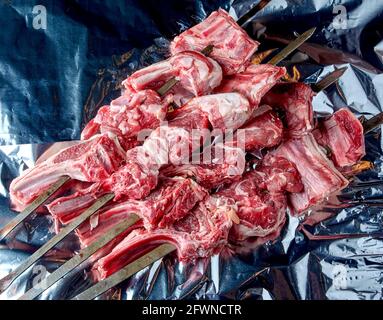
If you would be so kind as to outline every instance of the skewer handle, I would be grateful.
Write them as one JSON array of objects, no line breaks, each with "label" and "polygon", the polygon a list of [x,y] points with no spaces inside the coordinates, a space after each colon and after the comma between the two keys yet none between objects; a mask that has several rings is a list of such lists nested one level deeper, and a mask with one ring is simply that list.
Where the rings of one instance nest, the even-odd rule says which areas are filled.
[{"label": "skewer handle", "polygon": [[40,283],[36,286],[32,288],[19,298],[19,300],[33,300],[50,287],[86,260],[98,250],[103,247],[115,238],[121,234],[137,222],[140,219],[137,215],[133,214],[130,218],[125,220],[117,225],[111,229],[105,234],[101,236],[95,241],[85,248],[81,250],[78,254],[66,262],[50,275]]},{"label": "skewer handle", "polygon": [[119,284],[134,274],[148,266],[176,249],[174,245],[170,244],[162,244],[133,262],[129,264],[119,271],[115,273],[109,277],[99,282],[73,298],[72,300],[91,300],[95,298],[110,289]]},{"label": "skewer handle", "polygon": [[74,221],[64,228],[56,235],[52,238],[36,251],[24,262],[13,271],[5,277],[0,280],[0,293],[7,289],[13,282],[19,276],[30,267],[39,259],[47,253],[51,249],[55,246],[62,240],[70,233],[78,227],[87,219],[92,215],[105,204],[109,201],[114,198],[114,194],[106,194],[97,200],[91,207],[86,210]]}]

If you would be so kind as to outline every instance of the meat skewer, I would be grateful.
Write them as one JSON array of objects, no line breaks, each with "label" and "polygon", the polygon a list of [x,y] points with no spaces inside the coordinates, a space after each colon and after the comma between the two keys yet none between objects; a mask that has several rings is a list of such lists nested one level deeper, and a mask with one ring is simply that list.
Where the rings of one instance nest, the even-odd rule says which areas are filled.
[{"label": "meat skewer", "polygon": [[[102,280],[103,284],[99,283],[90,288],[79,295],[74,299],[92,299],[116,285],[122,281],[133,274],[132,270],[136,270],[134,261],[119,271],[115,274],[109,279]],[[156,255],[156,251],[155,249],[149,253],[145,255],[146,266],[150,264],[150,262],[154,262],[158,255]],[[150,259],[152,253],[153,255],[153,259]],[[283,154],[287,153],[282,151],[282,155]]]},{"label": "meat skewer", "polygon": [[[332,79],[332,82],[336,80],[334,79]],[[327,84],[326,88],[328,86]]]},{"label": "meat skewer", "polygon": [[[105,195],[108,197],[110,197],[110,194]],[[169,85],[172,86],[172,85],[173,84]],[[298,38],[297,40],[299,40]],[[294,49],[295,49],[295,48],[294,47]],[[174,83],[174,80],[173,81]],[[16,270],[15,269],[15,271],[16,271]]]}]

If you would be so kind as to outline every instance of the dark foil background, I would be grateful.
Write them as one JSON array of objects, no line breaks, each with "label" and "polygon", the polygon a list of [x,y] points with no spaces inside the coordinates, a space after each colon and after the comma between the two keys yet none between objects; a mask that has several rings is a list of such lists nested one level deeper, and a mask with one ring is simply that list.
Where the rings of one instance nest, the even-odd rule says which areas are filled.
[{"label": "dark foil background", "polygon": [[[82,127],[104,103],[119,95],[121,80],[136,69],[166,57],[168,39],[201,20],[218,7],[228,9],[233,16],[241,17],[260,1],[45,1],[26,1],[0,0],[0,199],[0,227],[15,215],[9,210],[8,189],[11,180],[34,162],[49,143],[78,139]],[[290,218],[280,237],[246,254],[216,256],[192,266],[179,264],[172,255],[141,271],[113,292],[115,297],[129,299],[383,299],[383,156],[380,130],[368,135],[366,140],[367,160],[374,162],[374,169],[358,174],[340,197],[334,197],[324,206],[304,218]],[[314,97],[314,107],[320,117],[346,105],[356,114],[368,118],[383,110],[383,1],[345,0],[341,1],[311,0],[273,0],[244,23],[247,31],[262,42],[261,51],[268,48],[283,47],[283,40],[317,25],[317,32],[303,48],[285,61],[286,66],[296,65],[307,83],[313,83],[336,67],[349,66],[339,83]],[[4,276],[53,234],[49,217],[39,216],[27,223],[5,242],[0,244],[0,277]],[[77,248],[74,237],[67,240],[14,283],[0,298],[15,299],[33,284],[34,277],[44,270],[51,272]],[[43,295],[43,299],[61,299],[73,296],[92,282],[85,270],[70,275]],[[47,12],[47,30],[33,29],[34,5],[45,5]],[[334,28],[333,20],[339,13],[333,8],[341,3],[347,10],[347,25],[345,29]]]}]

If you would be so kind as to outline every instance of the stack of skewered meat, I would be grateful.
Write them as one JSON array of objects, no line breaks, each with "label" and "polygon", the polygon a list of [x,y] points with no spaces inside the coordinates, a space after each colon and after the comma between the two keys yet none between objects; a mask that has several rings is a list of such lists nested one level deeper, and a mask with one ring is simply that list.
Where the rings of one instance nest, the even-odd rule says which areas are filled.
[{"label": "stack of skewered meat", "polygon": [[[162,242],[170,242],[176,246],[179,259],[186,260],[208,257],[233,243],[240,245],[250,239],[261,241],[276,238],[284,224],[288,210],[295,215],[301,214],[347,186],[349,181],[342,174],[364,156],[363,128],[357,118],[345,107],[328,118],[315,120],[312,106],[313,92],[308,85],[301,83],[288,83],[281,81],[286,72],[284,68],[268,64],[251,65],[251,58],[259,44],[250,38],[225,11],[219,10],[211,14],[206,20],[177,36],[170,45],[171,58],[135,72],[123,82],[124,92],[109,105],[100,108],[95,118],[82,131],[82,142],[59,152],[14,180],[10,187],[13,209],[21,211],[52,184],[65,174],[71,178],[53,197],[47,208],[56,221],[57,233],[105,194],[113,193],[115,198],[76,230],[81,246],[87,247],[117,224],[135,214],[141,219],[95,254],[94,273],[97,279],[104,279]],[[166,92],[160,89],[168,82],[173,82]],[[204,55],[202,50],[209,46],[212,50]],[[180,106],[172,111],[174,104]]]}]

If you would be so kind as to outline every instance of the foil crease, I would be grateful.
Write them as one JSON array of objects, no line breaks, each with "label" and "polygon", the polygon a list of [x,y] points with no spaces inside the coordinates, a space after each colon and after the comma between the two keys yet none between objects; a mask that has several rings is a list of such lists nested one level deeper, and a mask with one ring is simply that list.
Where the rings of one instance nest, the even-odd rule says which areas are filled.
[{"label": "foil crease", "polygon": [[[229,10],[234,17],[241,17],[261,1],[183,1],[182,7],[175,1],[167,1],[161,8],[153,1],[147,1],[143,4],[127,1],[116,1],[111,4],[95,0],[89,7],[78,1],[49,2],[39,1],[53,14],[48,21],[52,26],[27,39],[32,27],[29,6],[22,1],[0,2],[1,13],[13,17],[8,26],[13,31],[0,34],[0,93],[0,118],[1,122],[0,151],[0,226],[4,225],[15,215],[9,208],[8,188],[11,180],[28,167],[32,166],[41,154],[55,141],[78,139],[81,128],[94,115],[98,108],[120,94],[120,82],[136,69],[167,57],[168,39],[204,18],[219,6]],[[148,299],[383,299],[383,166],[382,137],[379,130],[366,135],[366,159],[374,164],[374,168],[354,176],[349,187],[338,196],[330,198],[321,208],[299,219],[289,217],[280,237],[246,253],[234,254],[228,251],[193,265],[180,264],[174,255],[170,255],[138,273],[101,298]],[[381,24],[383,5],[381,1],[343,0],[335,3],[346,8],[347,28],[338,28],[334,19],[339,12],[333,1],[317,0],[292,1],[284,0],[273,0],[245,21],[244,28],[262,43],[260,51],[282,46],[293,33],[300,33],[317,25],[316,35],[283,63],[288,67],[296,65],[304,82],[314,83],[336,68],[349,67],[340,81],[315,97],[313,103],[317,116],[325,116],[346,105],[357,115],[369,118],[383,110],[383,45]],[[53,235],[52,222],[48,216],[36,215],[0,245],[0,277],[4,276]],[[0,299],[15,299],[32,286],[40,272],[52,272],[79,248],[74,238],[70,237],[15,281],[7,291],[0,295]],[[44,293],[40,299],[62,299],[72,297],[90,285],[89,266],[85,263],[78,269]],[[43,59],[30,55],[30,51],[39,46],[32,41],[39,41]],[[34,60],[33,68],[28,71],[22,61],[27,57]],[[6,53],[3,44],[13,41],[15,45]],[[16,32],[23,27],[27,27],[28,33],[21,37]],[[57,58],[45,61],[44,56],[52,59],[54,52]],[[110,28],[120,30],[109,35]],[[75,40],[66,34],[76,34]],[[26,49],[29,40],[32,47]]]}]

